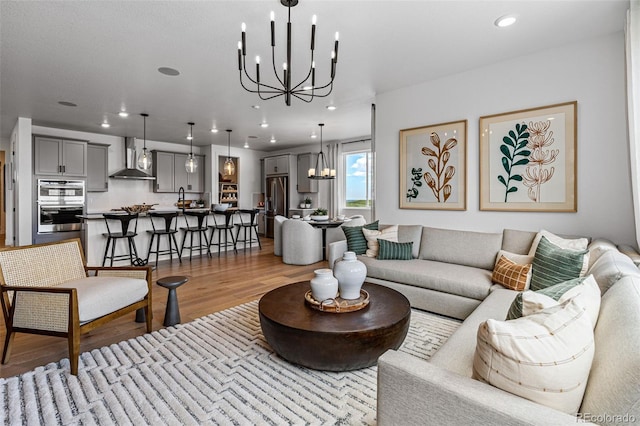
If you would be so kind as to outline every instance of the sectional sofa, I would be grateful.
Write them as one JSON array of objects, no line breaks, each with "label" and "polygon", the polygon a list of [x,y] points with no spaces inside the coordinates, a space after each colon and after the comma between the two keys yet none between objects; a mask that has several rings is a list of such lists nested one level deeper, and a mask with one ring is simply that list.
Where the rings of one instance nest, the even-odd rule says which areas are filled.
[{"label": "sectional sofa", "polygon": [[[479,325],[489,319],[504,320],[517,292],[492,283],[492,273],[499,250],[527,255],[537,233],[507,229],[500,233],[483,233],[433,228],[416,225],[399,225],[398,242],[413,242],[412,260],[381,260],[359,255],[368,268],[367,281],[392,287],[407,296],[413,307],[464,320],[460,327],[427,362],[402,352],[388,351],[378,361],[378,421],[379,425],[394,424],[484,424],[488,425],[551,424],[575,424],[579,422],[592,422],[600,424],[621,424],[640,421],[640,272],[630,257],[622,253],[610,242],[600,239],[590,242],[587,275],[593,275],[602,294],[599,316],[594,331],[594,354],[583,399],[577,417],[537,403],[471,378]],[[332,242],[329,247],[329,261],[331,265],[347,248],[346,240]],[[638,257],[632,249],[626,247],[625,252]]]}]

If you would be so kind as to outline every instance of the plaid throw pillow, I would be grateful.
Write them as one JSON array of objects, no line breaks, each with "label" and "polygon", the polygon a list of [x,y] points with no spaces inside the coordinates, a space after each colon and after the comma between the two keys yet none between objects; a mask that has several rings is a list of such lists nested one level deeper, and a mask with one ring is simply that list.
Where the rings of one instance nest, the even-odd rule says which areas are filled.
[{"label": "plaid throw pillow", "polygon": [[531,273],[531,264],[520,265],[512,261],[503,255],[499,259],[494,268],[492,276],[492,281],[495,283],[500,284],[509,289],[519,291],[523,291],[527,289]]},{"label": "plaid throw pillow", "polygon": [[348,250],[356,253],[357,254],[364,254],[367,249],[367,241],[362,231],[363,228],[373,230],[378,230],[378,220],[369,224],[362,226],[353,226],[349,227],[343,226],[341,228],[343,231],[347,240]]},{"label": "plaid throw pillow", "polygon": [[409,242],[399,243],[383,239],[378,239],[379,248],[378,252],[377,259],[382,260],[412,260],[412,254],[413,242]]}]

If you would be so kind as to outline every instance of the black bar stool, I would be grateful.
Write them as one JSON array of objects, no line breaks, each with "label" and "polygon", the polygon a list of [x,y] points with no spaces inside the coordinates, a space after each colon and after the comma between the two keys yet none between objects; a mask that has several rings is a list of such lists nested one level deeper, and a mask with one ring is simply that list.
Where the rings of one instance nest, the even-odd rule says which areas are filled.
[{"label": "black bar stool", "polygon": [[[210,237],[210,245],[218,245],[218,256],[220,256],[221,249],[232,246],[235,252],[237,253],[236,242],[233,231],[234,227],[233,220],[234,210],[217,211],[213,210],[214,225],[208,228],[211,228]],[[215,231],[218,231],[218,239],[216,243],[214,243],[214,235]],[[231,243],[228,242],[228,236],[231,235]]]},{"label": "black bar stool", "polygon": [[[102,266],[105,266],[106,260],[110,258],[110,266],[113,266],[113,260],[123,260],[128,258],[131,264],[134,264],[134,260],[138,260],[138,256],[134,239],[137,235],[137,226],[138,212],[131,214],[103,214],[107,230],[107,233],[103,233],[103,236],[107,237],[107,241],[103,259]],[[127,238],[128,248],[128,254],[115,255],[116,241]],[[133,231],[128,230],[131,221],[135,222]],[[109,257],[109,248],[111,245],[111,253]]]},{"label": "black bar stool", "polygon": [[[181,264],[181,255],[175,235],[177,232],[177,221],[178,212],[166,212],[162,213],[158,212],[150,212],[149,215],[152,227],[152,230],[148,230],[147,233],[151,234],[147,257],[147,261],[149,259],[151,254],[155,252],[155,264],[157,268],[159,255],[169,254],[171,262],[172,261],[174,251],[177,255],[178,259]],[[168,244],[168,249],[160,250],[160,240],[163,235],[166,235]],[[155,250],[153,250],[153,245],[155,237],[157,237]],[[159,222],[157,227],[155,221]]]},{"label": "black bar stool", "polygon": [[[252,249],[252,243],[257,242],[261,250],[261,244],[258,231],[257,215],[259,211],[258,209],[239,209],[240,216],[240,224],[234,224],[239,228],[237,228],[235,240],[236,244],[243,242],[243,248],[245,252],[248,244],[249,244],[249,248]],[[243,239],[239,240],[240,231],[243,230]],[[242,215],[250,215],[248,220]],[[255,238],[253,238],[253,233],[255,233]]]},{"label": "black bar stool", "polygon": [[[184,249],[189,249],[190,252],[189,257],[190,261],[192,258],[192,252],[195,250],[199,250],[200,255],[202,255],[202,249],[205,249],[207,254],[210,254],[209,245],[209,241],[206,234],[207,228],[206,218],[209,214],[209,210],[204,210],[200,211],[185,211],[183,214],[185,219],[186,227],[179,228],[185,231],[182,241],[180,253],[184,253]],[[197,221],[197,226],[189,225],[188,217],[195,217]],[[198,234],[198,245],[194,245],[193,238],[194,234]],[[184,246],[188,235],[190,236],[190,246]]]}]

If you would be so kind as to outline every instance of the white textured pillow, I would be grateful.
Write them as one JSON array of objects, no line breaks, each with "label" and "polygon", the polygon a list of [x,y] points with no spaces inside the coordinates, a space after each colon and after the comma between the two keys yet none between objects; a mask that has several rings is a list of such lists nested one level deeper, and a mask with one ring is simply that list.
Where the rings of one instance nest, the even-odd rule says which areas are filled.
[{"label": "white textured pillow", "polygon": [[363,228],[362,231],[367,241],[368,248],[365,254],[369,257],[376,257],[378,253],[379,248],[378,239],[383,239],[394,242],[398,242],[398,225],[394,225],[388,227],[381,230],[371,230]]},{"label": "white textured pillow", "polygon": [[592,327],[595,328],[599,314],[601,299],[601,292],[597,282],[592,275],[588,275],[581,283],[570,289],[560,296],[557,301],[553,298],[540,292],[532,291],[526,291],[522,293],[522,316],[526,316],[531,315],[551,307],[562,304],[579,295],[584,295],[581,299],[584,303],[588,315],[592,323]]},{"label": "white textured pillow", "polygon": [[526,254],[526,255],[509,252],[510,251],[500,250],[496,258],[496,266],[499,259],[502,255],[503,256],[515,263],[520,265],[533,264],[534,255],[530,254]]},{"label": "white textured pillow", "polygon": [[591,322],[581,294],[563,304],[546,309],[535,314],[509,321],[486,320],[479,327],[473,365],[473,378],[483,381],[511,393],[569,414],[575,414],[581,405],[594,355],[594,336]]},{"label": "white textured pillow", "polygon": [[[541,230],[537,234],[532,243],[529,253],[529,255],[534,256],[543,235],[551,243],[560,248],[581,251],[587,250],[588,244],[589,242],[587,238],[569,239],[563,238],[545,230]],[[584,276],[589,268],[589,259],[590,255],[588,252],[583,258],[583,265],[580,272],[580,276]]]},{"label": "white textured pillow", "polygon": [[589,257],[589,267],[590,269],[597,259],[605,253],[612,250],[617,251],[616,245],[610,241],[602,238],[599,238],[594,240],[589,244],[588,248],[590,256]]}]

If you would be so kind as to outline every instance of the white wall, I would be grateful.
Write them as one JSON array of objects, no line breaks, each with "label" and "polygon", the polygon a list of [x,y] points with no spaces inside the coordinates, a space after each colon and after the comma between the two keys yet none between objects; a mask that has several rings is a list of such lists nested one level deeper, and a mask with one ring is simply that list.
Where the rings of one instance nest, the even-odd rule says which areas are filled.
[{"label": "white wall", "polygon": [[[508,228],[535,230],[543,228],[557,232],[609,238],[618,243],[635,244],[625,100],[624,42],[622,32],[608,36],[538,52],[516,59],[414,86],[378,95],[376,99],[377,118],[376,141],[377,174],[376,179],[376,216],[384,223],[424,224],[430,226],[493,232]],[[566,102],[578,101],[577,163],[578,213],[479,212],[479,142],[478,121],[481,116]],[[467,211],[399,210],[399,130],[457,120],[468,119],[467,182]]]}]

